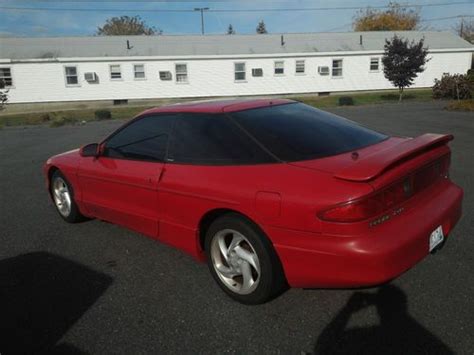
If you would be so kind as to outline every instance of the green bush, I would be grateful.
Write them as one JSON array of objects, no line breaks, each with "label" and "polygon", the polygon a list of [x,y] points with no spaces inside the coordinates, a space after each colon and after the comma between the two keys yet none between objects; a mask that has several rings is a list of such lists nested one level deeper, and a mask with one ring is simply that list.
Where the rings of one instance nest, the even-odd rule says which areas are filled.
[{"label": "green bush", "polygon": [[438,99],[443,99],[445,98],[463,100],[472,98],[473,94],[474,86],[474,81],[469,81],[471,74],[464,75],[460,74],[449,75],[443,75],[441,79],[435,79],[435,83],[432,89],[433,93],[433,98]]},{"label": "green bush", "polygon": [[354,105],[354,101],[352,97],[348,96],[341,96],[340,98],[339,96],[338,104],[339,106],[343,106],[345,105],[350,106]]},{"label": "green bush", "polygon": [[112,119],[112,114],[110,110],[98,110],[94,113],[96,121],[97,120],[103,120]]}]

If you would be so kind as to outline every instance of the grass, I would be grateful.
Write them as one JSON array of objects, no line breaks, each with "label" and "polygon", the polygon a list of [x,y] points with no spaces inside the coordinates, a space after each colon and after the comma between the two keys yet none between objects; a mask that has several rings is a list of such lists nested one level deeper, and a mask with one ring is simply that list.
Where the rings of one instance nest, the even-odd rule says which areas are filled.
[{"label": "grass", "polygon": [[[47,125],[51,127],[57,127],[69,124],[79,124],[96,120],[95,112],[101,109],[97,108],[74,110],[60,110],[47,113],[43,112],[33,113],[7,114],[0,116],[0,126]],[[325,108],[334,107],[339,105],[339,98],[342,96],[350,96],[353,100],[354,105],[365,105],[398,102],[398,90],[388,90],[381,92],[377,92],[323,96],[312,95],[292,96],[291,98],[319,108]],[[110,108],[112,119],[129,119],[141,112],[151,107],[149,106],[123,106]],[[431,89],[415,89],[411,90],[407,90],[403,99],[405,101],[428,101],[432,100],[432,93]]]},{"label": "grass", "polygon": [[[296,96],[292,98],[313,106],[320,108],[325,108],[339,106],[339,98],[342,96],[347,96],[352,97],[355,106],[366,105],[398,102],[399,97],[397,90],[390,91],[367,93],[324,96]],[[429,101],[433,100],[432,95],[432,89],[418,89],[416,90],[407,90],[403,97],[403,101]]]},{"label": "grass", "polygon": [[468,99],[466,100],[456,100],[450,101],[446,107],[447,110],[458,111],[467,111],[474,112],[474,99]]},{"label": "grass", "polygon": [[[75,110],[55,111],[47,113],[25,113],[4,115],[0,116],[0,125],[9,126],[38,125],[47,124],[52,127],[58,127],[67,124],[79,124],[83,122],[96,121],[95,112],[98,109],[84,109],[82,110]],[[141,107],[124,107],[112,108],[110,109],[113,119],[128,119],[133,117],[139,113],[150,107],[139,106]]]}]

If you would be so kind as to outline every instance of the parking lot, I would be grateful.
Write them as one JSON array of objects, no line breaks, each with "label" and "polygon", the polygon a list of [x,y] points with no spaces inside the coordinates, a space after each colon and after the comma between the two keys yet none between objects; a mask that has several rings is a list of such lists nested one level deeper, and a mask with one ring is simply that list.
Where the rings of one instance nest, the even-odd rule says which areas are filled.
[{"label": "parking lot", "polygon": [[45,191],[41,166],[49,156],[99,140],[124,121],[91,122],[84,126],[4,128],[0,134],[0,354],[41,349],[51,354],[162,353],[335,353],[446,353],[472,354],[474,350],[472,331],[474,327],[474,217],[474,113],[446,112],[439,103],[404,103],[360,107],[335,108],[331,111],[388,134],[414,136],[427,132],[453,134],[451,178],[465,190],[464,215],[441,252],[427,258],[389,285],[379,288],[352,290],[313,290],[291,289],[270,303],[257,306],[245,306],[232,301],[214,284],[205,264],[199,264],[185,254],[136,233],[98,220],[72,225],[64,223],[54,209]]}]

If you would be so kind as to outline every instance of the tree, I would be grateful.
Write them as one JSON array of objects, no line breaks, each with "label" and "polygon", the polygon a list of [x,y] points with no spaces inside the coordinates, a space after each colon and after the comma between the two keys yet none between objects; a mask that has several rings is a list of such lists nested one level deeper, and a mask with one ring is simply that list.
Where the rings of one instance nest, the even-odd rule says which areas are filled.
[{"label": "tree", "polygon": [[9,90],[4,88],[6,87],[5,82],[2,78],[0,81],[0,111],[4,109],[7,103],[8,99],[8,94]]},{"label": "tree", "polygon": [[420,22],[419,12],[405,7],[395,2],[389,2],[389,8],[385,10],[374,9],[369,7],[363,10],[360,10],[356,15],[353,22],[353,27],[355,31],[384,31],[407,30],[415,30]]},{"label": "tree", "polygon": [[96,34],[102,36],[130,35],[150,35],[161,34],[162,31],[152,26],[148,26],[141,18],[140,16],[135,16],[131,17],[127,16],[122,16],[120,17],[114,17],[107,19],[105,23],[102,27],[98,27]]},{"label": "tree", "polygon": [[236,33],[232,25],[233,24],[229,24],[227,31],[228,36],[229,35],[232,35]]},{"label": "tree", "polygon": [[474,43],[474,21],[472,20],[467,20],[463,18],[461,18],[459,22],[454,26],[454,29],[458,35],[467,41],[471,43]]},{"label": "tree", "polygon": [[256,33],[259,34],[266,34],[268,33],[266,29],[266,26],[263,20],[261,20],[261,22],[260,20],[256,29]]},{"label": "tree", "polygon": [[384,47],[384,54],[382,58],[384,76],[396,87],[399,89],[399,100],[401,102],[404,88],[411,86],[418,73],[424,72],[424,66],[429,59],[427,58],[428,48],[424,48],[424,39],[422,39],[418,42],[412,41],[410,42],[406,39],[402,39],[396,35],[390,40],[386,40]]}]

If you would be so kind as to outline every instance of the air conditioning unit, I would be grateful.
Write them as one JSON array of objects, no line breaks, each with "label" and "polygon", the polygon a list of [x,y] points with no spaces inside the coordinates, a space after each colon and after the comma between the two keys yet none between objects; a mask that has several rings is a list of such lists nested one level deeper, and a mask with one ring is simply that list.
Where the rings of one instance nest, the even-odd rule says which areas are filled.
[{"label": "air conditioning unit", "polygon": [[318,69],[318,73],[321,75],[329,75],[330,71],[329,72],[329,67],[327,66],[319,66]]},{"label": "air conditioning unit", "polygon": [[98,79],[98,77],[96,73],[94,72],[88,72],[84,74],[84,77],[87,82],[96,82]]}]

